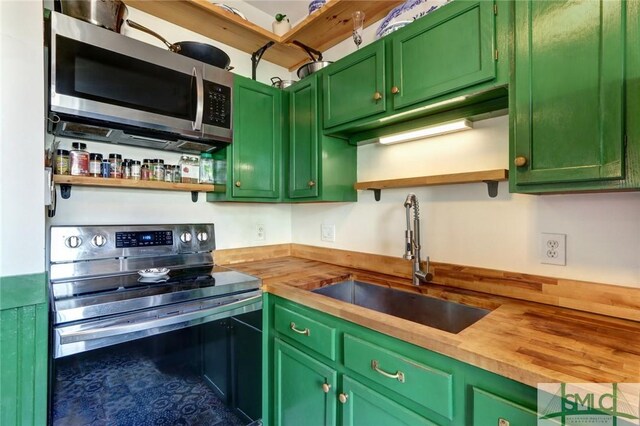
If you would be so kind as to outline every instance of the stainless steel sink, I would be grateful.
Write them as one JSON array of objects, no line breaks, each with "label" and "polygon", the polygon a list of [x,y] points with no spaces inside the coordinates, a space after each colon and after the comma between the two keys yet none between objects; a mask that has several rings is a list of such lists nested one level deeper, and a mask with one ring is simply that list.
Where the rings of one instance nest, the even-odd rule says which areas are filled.
[{"label": "stainless steel sink", "polygon": [[312,290],[313,292],[380,312],[432,327],[451,333],[458,333],[487,315],[491,311],[418,294],[375,285],[353,280],[349,280]]}]

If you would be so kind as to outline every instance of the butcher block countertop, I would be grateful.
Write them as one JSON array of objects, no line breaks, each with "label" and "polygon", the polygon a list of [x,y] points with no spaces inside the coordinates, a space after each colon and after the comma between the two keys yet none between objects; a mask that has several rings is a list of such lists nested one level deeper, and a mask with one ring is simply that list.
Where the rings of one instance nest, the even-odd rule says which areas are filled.
[{"label": "butcher block countertop", "polygon": [[[265,291],[422,347],[532,386],[542,382],[640,382],[640,323],[596,314],[436,285],[413,287],[408,279],[289,256],[234,264],[231,268],[262,278]],[[310,290],[350,278],[392,287],[396,287],[491,310],[488,315],[459,333],[453,334],[309,292]]]}]

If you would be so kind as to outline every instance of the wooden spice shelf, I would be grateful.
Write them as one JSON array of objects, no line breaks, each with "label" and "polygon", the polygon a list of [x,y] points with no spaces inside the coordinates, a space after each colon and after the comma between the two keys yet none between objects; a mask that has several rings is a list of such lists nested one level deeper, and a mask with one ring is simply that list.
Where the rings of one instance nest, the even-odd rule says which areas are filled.
[{"label": "wooden spice shelf", "polygon": [[281,37],[222,8],[216,6],[205,0],[176,0],[160,1],[138,0],[124,0],[127,5],[217,41],[251,54],[257,51],[270,41],[276,43],[264,53],[263,59],[292,70],[310,60],[304,50],[290,43],[295,40],[322,52],[351,36],[352,30],[351,13],[357,10],[365,11],[365,26],[371,25],[384,17],[390,10],[403,2],[402,0],[363,1],[343,0],[329,0],[322,8],[310,15]]},{"label": "wooden spice shelf", "polygon": [[226,192],[225,185],[178,183],[125,179],[117,179],[97,177],[74,176],[66,175],[54,175],[53,180],[55,184],[61,185],[61,194],[62,198],[69,198],[70,194],[70,187],[75,185],[80,186],[123,188],[147,189],[154,190],[183,191],[192,193],[192,200],[196,201],[198,192]]},{"label": "wooden spice shelf", "polygon": [[504,181],[508,180],[508,170],[504,169],[491,170],[468,172],[428,176],[372,181],[362,182],[358,182],[353,186],[357,190],[373,190],[377,201],[380,199],[380,193],[381,189],[442,185],[472,183],[482,182],[488,184],[489,196],[493,198],[497,195],[497,185],[499,181]]}]

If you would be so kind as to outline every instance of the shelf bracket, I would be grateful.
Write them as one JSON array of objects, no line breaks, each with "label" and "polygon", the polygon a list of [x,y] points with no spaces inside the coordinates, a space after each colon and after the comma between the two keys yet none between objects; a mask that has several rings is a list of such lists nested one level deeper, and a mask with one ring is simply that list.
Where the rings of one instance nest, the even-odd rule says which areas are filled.
[{"label": "shelf bracket", "polygon": [[270,41],[266,43],[266,44],[256,51],[251,55],[252,69],[252,79],[256,81],[256,73],[258,65],[261,59],[264,54],[268,49],[270,47],[275,43],[274,41]]},{"label": "shelf bracket", "polygon": [[60,184],[60,193],[62,198],[65,199],[69,199],[71,195],[71,191],[72,185],[68,184]]},{"label": "shelf bracket", "polygon": [[369,188],[369,190],[373,191],[374,195],[375,202],[376,201],[380,201],[381,197],[381,189],[379,188]]},{"label": "shelf bracket", "polygon": [[198,191],[191,191],[191,198],[192,202],[196,203],[198,201],[198,197],[199,193]]},{"label": "shelf bracket", "polygon": [[487,184],[488,194],[490,198],[495,198],[498,194],[498,181],[488,180],[484,180],[483,182]]}]

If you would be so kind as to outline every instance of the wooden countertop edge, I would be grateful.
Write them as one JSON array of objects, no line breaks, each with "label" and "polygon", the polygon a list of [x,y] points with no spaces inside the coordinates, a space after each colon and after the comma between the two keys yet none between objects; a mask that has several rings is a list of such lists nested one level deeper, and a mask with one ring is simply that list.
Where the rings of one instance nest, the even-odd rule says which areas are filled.
[{"label": "wooden countertop edge", "polygon": [[584,379],[549,370],[547,374],[535,373],[520,366],[502,360],[489,357],[472,348],[467,348],[465,344],[465,332],[475,327],[477,323],[457,335],[370,310],[315,294],[311,293],[307,290],[296,288],[286,284],[271,283],[263,285],[263,291],[279,296],[303,305],[371,329],[415,345],[441,354],[536,388],[538,383],[557,382],[583,382]]}]

